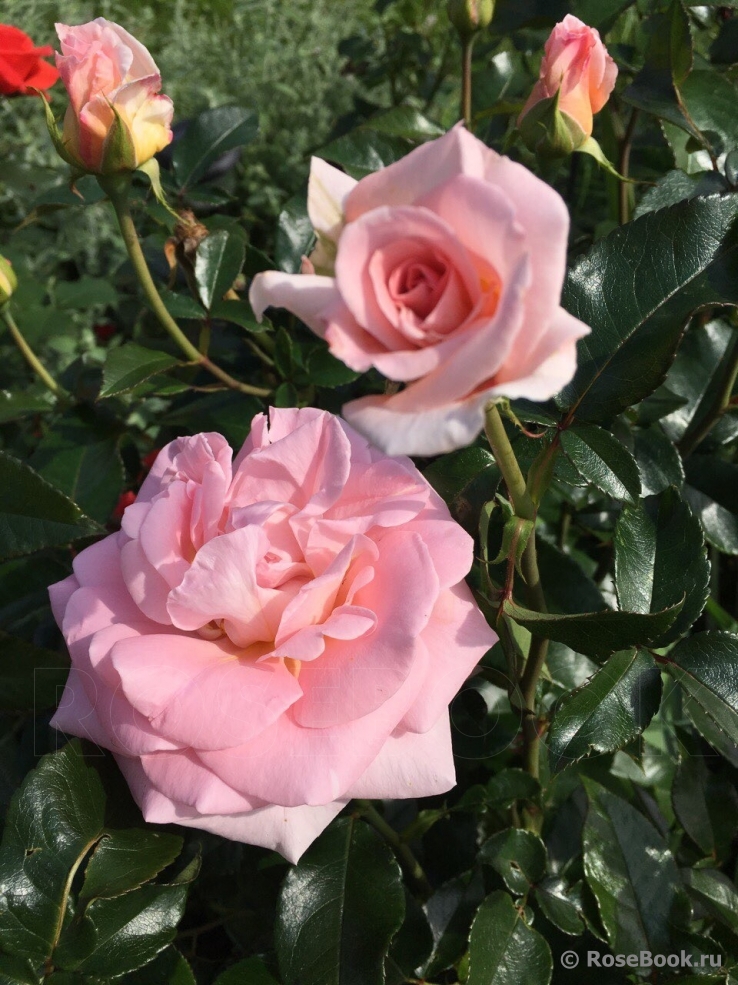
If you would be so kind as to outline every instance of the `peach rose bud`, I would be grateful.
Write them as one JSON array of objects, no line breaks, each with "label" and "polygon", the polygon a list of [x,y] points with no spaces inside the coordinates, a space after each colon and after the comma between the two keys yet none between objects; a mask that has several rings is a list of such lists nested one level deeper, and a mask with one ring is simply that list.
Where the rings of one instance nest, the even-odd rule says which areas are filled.
[{"label": "peach rose bud", "polygon": [[0,308],[7,303],[17,287],[17,279],[9,260],[0,255]]},{"label": "peach rose bud", "polygon": [[88,23],[77,26],[55,25],[63,53],[56,55],[56,63],[70,98],[61,135],[49,126],[58,151],[73,167],[84,172],[107,175],[134,170],[144,164],[171,142],[172,101],[160,93],[161,77],[155,62],[146,48],[120,26],[103,18],[98,18]]},{"label": "peach rose bud", "polygon": [[518,127],[527,146],[538,153],[550,156],[564,156],[581,147],[592,135],[594,115],[604,107],[614,87],[618,69],[601,40],[597,30],[588,26],[573,15],[568,15],[553,30],[547,42],[538,80],[518,120]]},{"label": "peach rose bud", "polygon": [[447,7],[447,12],[449,19],[463,40],[470,38],[479,31],[488,27],[494,14],[495,0],[448,0]]}]

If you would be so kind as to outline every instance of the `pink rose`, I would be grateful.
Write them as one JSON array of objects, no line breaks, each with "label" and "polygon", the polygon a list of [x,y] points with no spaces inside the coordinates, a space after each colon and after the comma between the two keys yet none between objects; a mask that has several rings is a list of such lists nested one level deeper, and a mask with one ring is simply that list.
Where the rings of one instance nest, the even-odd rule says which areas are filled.
[{"label": "pink rose", "polygon": [[[56,28],[63,54],[56,56],[56,63],[71,100],[64,121],[63,139],[67,153],[83,170],[104,174],[138,168],[171,142],[173,106],[168,96],[160,95],[161,79],[157,66],[147,49],[119,25],[100,17],[86,24],[72,27],[57,23]],[[124,128],[123,140],[106,138],[113,135],[116,114]]]},{"label": "pink rose", "polygon": [[312,408],[274,410],[254,418],[251,435],[233,463],[230,445],[217,433],[175,440],[161,451],[136,500],[125,512],[121,530],[78,554],[73,575],[50,588],[54,611],[69,646],[73,666],[53,725],[113,751],[147,820],[202,828],[238,840],[274,848],[294,861],[352,797],[387,798],[417,797],[446,792],[455,782],[447,705],[495,638],[463,580],[472,562],[472,541],[408,459],[389,460],[335,416]]},{"label": "pink rose", "polygon": [[559,93],[558,110],[575,121],[585,138],[591,136],[593,128],[593,115],[601,110],[607,102],[615,84],[618,69],[601,40],[597,30],[588,26],[573,15],[567,15],[562,22],[556,25],[547,41],[539,77],[518,121],[518,127],[530,109],[542,100],[551,98]]},{"label": "pink rose", "polygon": [[407,157],[357,182],[320,159],[313,158],[307,204],[319,244],[300,275],[270,271],[254,277],[249,300],[258,316],[270,305],[288,308],[328,342],[331,352],[357,372],[375,367],[390,379],[407,384],[396,394],[365,397],[347,404],[342,412],[351,424],[389,454],[433,455],[470,444],[483,427],[485,404],[495,396],[548,399],[572,378],[576,365],[575,342],[590,330],[559,306],[566,264],[569,215],[560,195],[522,166],[494,152],[459,125],[445,135],[414,150]]}]

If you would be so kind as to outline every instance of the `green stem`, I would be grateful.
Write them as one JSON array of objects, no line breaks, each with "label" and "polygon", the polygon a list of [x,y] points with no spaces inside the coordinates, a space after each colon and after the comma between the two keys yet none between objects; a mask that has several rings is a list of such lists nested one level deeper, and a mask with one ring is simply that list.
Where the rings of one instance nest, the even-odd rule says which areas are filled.
[{"label": "green stem", "polygon": [[461,115],[467,128],[471,130],[472,124],[472,57],[474,41],[474,35],[462,42],[462,83],[461,106]]},{"label": "green stem", "polygon": [[[535,504],[529,492],[497,407],[491,402],[485,410],[485,430],[497,464],[502,474],[516,515],[524,519],[535,521],[537,512]],[[539,774],[539,761],[540,739],[538,733],[535,697],[538,681],[546,660],[549,640],[533,635],[527,660],[519,682],[520,693],[523,700],[523,712],[524,768],[533,776],[537,778]],[[521,561],[521,569],[527,588],[531,608],[544,613],[547,609],[538,567],[535,529],[529,539]]]},{"label": "green stem", "polygon": [[9,305],[7,303],[1,307],[0,311],[9,331],[21,353],[30,367],[42,382],[52,393],[56,397],[61,400],[69,400],[69,395],[54,379],[35,354],[25,339],[17,325],[10,311]]},{"label": "green stem", "polygon": [[153,280],[143,253],[131,214],[128,198],[128,184],[115,180],[98,179],[113,205],[126,249],[146,298],[160,323],[191,363],[201,366],[230,388],[246,394],[264,397],[270,394],[270,390],[249,385],[235,379],[214,363],[187,338],[167,310]]},{"label": "green stem", "polygon": [[432,895],[433,889],[422,867],[407,844],[403,842],[398,832],[382,817],[369,800],[358,799],[356,803],[361,813],[367,820],[385,839],[392,847],[401,862],[415,882],[419,890],[426,898]]}]

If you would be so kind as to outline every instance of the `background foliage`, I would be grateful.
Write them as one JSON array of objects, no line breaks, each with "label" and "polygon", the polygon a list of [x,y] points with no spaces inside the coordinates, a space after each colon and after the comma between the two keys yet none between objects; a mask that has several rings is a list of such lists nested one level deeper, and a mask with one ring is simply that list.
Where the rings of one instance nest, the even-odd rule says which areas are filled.
[{"label": "background foliage", "polygon": [[[522,465],[538,470],[554,460],[537,530],[547,616],[528,610],[521,582],[505,606],[506,646],[493,649],[452,707],[459,785],[445,798],[385,803],[382,835],[349,807],[294,868],[272,853],[181,829],[144,825],[109,757],[76,741],[66,746],[47,724],[66,675],[66,654],[48,608],[46,586],[69,573],[73,552],[115,526],[157,449],[176,435],[213,428],[239,446],[262,402],[230,391],[204,392],[211,380],[181,365],[139,295],[108,206],[91,178],[78,182],[84,202],[70,193],[35,99],[0,102],[0,247],[20,276],[13,311],[26,336],[74,398],[61,407],[33,380],[7,335],[0,336],[0,801],[6,818],[0,862],[0,982],[81,985],[114,981],[152,985],[379,985],[418,981],[498,985],[627,981],[734,983],[738,976],[737,808],[738,750],[738,494],[735,306],[738,301],[738,3],[690,5],[655,0],[499,0],[492,26],[475,44],[474,129],[481,138],[539,171],[563,193],[572,213],[571,264],[563,303],[592,327],[571,386],[546,406],[513,405],[527,429],[506,425]],[[259,330],[244,299],[247,278],[273,264],[294,271],[311,240],[304,206],[308,157],[315,151],[360,178],[454,123],[458,105],[458,48],[440,3],[344,0],[188,0],[173,4],[6,0],[2,17],[46,44],[55,18],[75,23],[104,14],[143,39],[159,63],[179,120],[197,120],[178,141],[165,180],[170,201],[193,210],[220,248],[183,256],[166,302],[194,340],[206,324],[213,358],[241,378],[272,388],[276,405],[307,403],[337,411],[348,398],[382,388],[378,376],[358,379],[285,312]],[[621,70],[616,93],[597,121],[596,134],[609,158],[640,183],[623,186],[583,154],[544,169],[514,140],[514,120],[532,85],[547,32],[569,10],[600,29]],[[473,448],[418,463],[478,544],[472,584],[493,619],[507,567],[495,562],[503,537],[500,477],[483,436]],[[525,772],[514,682],[532,630],[553,640],[538,692],[543,749],[538,779]],[[170,276],[163,249],[173,226],[141,182],[135,214],[153,270],[163,284]],[[698,967],[586,967],[585,953],[595,950],[606,960],[642,952],[691,955]],[[428,879],[399,866],[410,846]],[[237,158],[217,164],[227,131]],[[562,966],[564,951],[580,957],[578,969]],[[232,283],[242,300],[219,300]]]}]

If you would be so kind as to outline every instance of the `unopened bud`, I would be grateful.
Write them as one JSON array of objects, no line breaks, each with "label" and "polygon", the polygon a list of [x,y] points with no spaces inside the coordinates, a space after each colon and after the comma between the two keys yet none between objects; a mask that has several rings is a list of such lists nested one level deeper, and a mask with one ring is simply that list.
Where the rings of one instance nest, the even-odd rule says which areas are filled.
[{"label": "unopened bud", "polygon": [[559,109],[559,97],[558,92],[554,97],[543,99],[533,105],[518,121],[518,127],[523,140],[527,147],[543,159],[553,159],[565,157],[581,147],[587,139],[587,135],[575,120]]},{"label": "unopened bud", "polygon": [[15,273],[9,260],[0,255],[0,307],[6,303],[17,288],[17,279]]},{"label": "unopened bud", "polygon": [[473,35],[489,26],[493,17],[495,5],[495,0],[448,0],[447,7],[448,17],[463,41],[469,40]]}]

